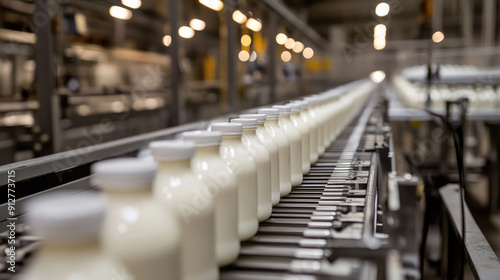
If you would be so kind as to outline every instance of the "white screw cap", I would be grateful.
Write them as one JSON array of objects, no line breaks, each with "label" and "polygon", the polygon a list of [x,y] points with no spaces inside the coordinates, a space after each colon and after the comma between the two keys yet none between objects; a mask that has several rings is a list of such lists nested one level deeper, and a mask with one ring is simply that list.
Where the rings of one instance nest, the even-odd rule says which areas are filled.
[{"label": "white screw cap", "polygon": [[242,134],[243,129],[243,125],[239,123],[236,123],[224,122],[222,123],[213,123],[211,126],[211,130],[214,131],[219,131],[224,135],[233,135]]},{"label": "white screw cap", "polygon": [[40,196],[28,201],[26,206],[28,211],[27,216],[27,222],[32,227],[35,234],[41,237],[46,241],[50,241],[56,243],[69,243],[82,241],[98,237],[105,217],[105,206],[99,195],[93,192],[76,193],[63,191]]},{"label": "white screw cap", "polygon": [[95,163],[91,167],[92,175],[91,182],[102,189],[115,190],[131,190],[149,188],[155,176],[156,170],[156,166],[151,162],[135,158],[120,158],[116,159],[110,159]]},{"label": "white screw cap", "polygon": [[260,114],[265,114],[268,118],[269,116],[274,117],[278,117],[279,115],[279,109],[273,108],[262,108],[264,109],[259,109],[258,112]]},{"label": "white screw cap", "polygon": [[294,112],[300,112],[301,106],[297,103],[289,103],[286,105],[291,107],[291,111]]},{"label": "white screw cap", "polygon": [[182,138],[183,140],[192,142],[197,146],[201,147],[202,146],[211,146],[220,145],[222,138],[222,133],[218,131],[211,131],[199,130],[197,131],[191,131],[182,133]]},{"label": "white screw cap", "polygon": [[239,123],[243,125],[243,128],[256,128],[257,126],[257,119],[253,118],[237,118],[233,119],[230,119],[231,123]]},{"label": "white screw cap", "polygon": [[280,114],[284,114],[291,113],[291,107],[287,105],[274,105],[273,108],[278,109]]},{"label": "white screw cap", "polygon": [[265,123],[266,119],[266,114],[243,114],[239,116],[240,118],[257,119],[257,121],[260,125],[260,123]]},{"label": "white screw cap", "polygon": [[190,142],[178,140],[166,140],[162,141],[155,141],[150,143],[150,147],[154,158],[159,161],[165,161],[186,160],[191,158],[194,154],[195,147],[193,142]]}]

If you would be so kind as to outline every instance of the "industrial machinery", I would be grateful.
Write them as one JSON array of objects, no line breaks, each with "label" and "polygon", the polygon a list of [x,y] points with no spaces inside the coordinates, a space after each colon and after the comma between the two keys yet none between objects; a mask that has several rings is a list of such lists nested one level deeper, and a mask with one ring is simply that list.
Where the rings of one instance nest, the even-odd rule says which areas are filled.
[{"label": "industrial machinery", "polygon": [[[302,184],[296,187],[274,207],[270,218],[260,224],[258,233],[248,241],[243,242],[239,258],[229,266],[221,269],[221,279],[312,279],[421,279],[418,248],[419,244],[418,201],[423,191],[423,186],[418,176],[397,173],[393,142],[393,133],[389,125],[387,103],[382,94],[382,87],[377,86],[358,116],[353,119],[304,177]],[[176,138],[181,132],[208,128],[209,120],[170,128],[106,143],[0,167],[0,174],[5,177],[15,170],[16,192],[15,206],[4,196],[0,207],[1,225],[4,229],[13,218],[18,223],[15,232],[19,243],[16,248],[17,271],[22,271],[23,267],[39,244],[39,238],[30,234],[29,224],[23,224],[24,204],[34,197],[63,189],[77,194],[81,192],[96,191],[89,181],[91,164],[103,159],[121,156],[135,156],[152,140]],[[450,202],[452,195],[448,195],[449,231],[450,236],[458,236],[455,241],[459,243],[459,234],[454,234],[452,228],[456,228],[456,203]],[[477,249],[471,246],[469,265],[491,274],[498,270],[498,258],[490,267],[478,265],[473,256]],[[7,260],[10,251],[6,243],[11,231],[1,233],[2,258]],[[10,279],[14,275],[6,270],[8,264],[4,260],[0,264],[0,279]],[[339,89],[339,95],[345,94],[358,84],[352,83]],[[476,223],[467,223],[467,229],[478,229]],[[482,238],[483,251],[492,252]],[[220,117],[228,119],[240,113],[236,113]],[[7,193],[8,185],[4,184],[0,188]],[[449,242],[449,248],[456,247],[455,243]]]}]

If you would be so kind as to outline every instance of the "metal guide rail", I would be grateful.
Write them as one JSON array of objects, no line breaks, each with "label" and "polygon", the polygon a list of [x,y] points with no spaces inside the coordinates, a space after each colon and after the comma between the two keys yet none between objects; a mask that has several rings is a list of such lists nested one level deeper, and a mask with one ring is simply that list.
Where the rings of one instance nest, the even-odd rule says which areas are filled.
[{"label": "metal guide rail", "polygon": [[[239,258],[231,265],[222,269],[221,279],[271,280],[276,279],[375,279],[418,279],[418,266],[412,244],[416,244],[414,227],[410,224],[415,221],[415,211],[405,211],[387,205],[405,205],[404,210],[415,204],[414,195],[408,195],[408,201],[401,201],[398,192],[414,192],[411,182],[403,186],[388,175],[395,167],[390,164],[392,155],[390,131],[384,121],[384,113],[374,96],[358,117],[337,138],[305,176],[301,185],[296,187],[273,208],[272,217],[260,224],[257,235],[242,244]],[[16,228],[16,238],[18,242],[16,249],[16,269],[21,271],[25,262],[38,247],[38,238],[29,234],[29,226],[19,223]],[[10,279],[14,275],[8,271],[6,261],[9,251],[7,243],[9,235],[7,231],[0,234],[0,279]],[[88,176],[61,187],[82,191],[89,190]],[[393,188],[389,187],[391,180]]]}]

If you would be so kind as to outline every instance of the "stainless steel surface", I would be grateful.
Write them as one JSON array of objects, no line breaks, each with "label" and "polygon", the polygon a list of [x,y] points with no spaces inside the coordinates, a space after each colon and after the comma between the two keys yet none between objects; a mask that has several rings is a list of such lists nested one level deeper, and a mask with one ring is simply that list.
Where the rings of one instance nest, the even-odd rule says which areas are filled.
[{"label": "stainless steel surface", "polygon": [[[497,279],[500,274],[500,262],[495,253],[491,248],[489,244],[472,215],[466,203],[464,203],[466,239],[466,245],[467,261],[476,279]],[[446,208],[447,214],[452,222],[453,230],[458,236],[462,237],[462,220],[460,214],[460,203],[459,186],[456,184],[448,184],[440,189],[439,192]]]}]

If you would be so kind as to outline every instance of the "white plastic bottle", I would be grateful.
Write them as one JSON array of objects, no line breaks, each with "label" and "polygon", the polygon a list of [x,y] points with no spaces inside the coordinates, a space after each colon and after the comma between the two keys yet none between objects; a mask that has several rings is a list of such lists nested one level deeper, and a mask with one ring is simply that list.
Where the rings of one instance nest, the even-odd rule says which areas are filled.
[{"label": "white plastic bottle", "polygon": [[219,151],[222,136],[220,132],[204,131],[191,131],[182,133],[183,140],[195,142],[195,153],[191,161],[191,169],[202,182],[205,186],[204,194],[209,195],[215,200],[215,238],[217,262],[221,266],[228,265],[238,257],[240,248],[240,243],[238,233],[238,191],[235,177],[232,171],[225,163],[220,156]]},{"label": "white plastic bottle", "polygon": [[290,118],[294,126],[301,136],[302,150],[302,173],[305,174],[309,173],[311,163],[310,163],[309,140],[310,136],[309,135],[309,129],[302,120],[300,116],[300,105],[296,103],[290,103],[286,105],[291,106],[291,113]]},{"label": "white plastic bottle", "polygon": [[172,212],[163,207],[152,198],[151,187],[155,173],[155,166],[134,158],[122,158],[102,161],[92,165],[92,182],[103,191],[107,206],[107,213],[102,235],[105,250],[123,262],[137,279],[181,279],[181,273],[179,257],[180,249],[179,243],[181,236],[180,227]]},{"label": "white plastic bottle", "polygon": [[215,280],[219,278],[219,273],[216,259],[215,242],[214,198],[208,193],[204,184],[197,178],[191,169],[191,159],[194,154],[194,143],[176,140],[156,141],[150,144],[152,154],[157,162],[158,169],[153,188],[153,193],[155,198],[174,212],[179,221],[182,230],[181,245],[182,275],[184,280]]},{"label": "white plastic bottle", "polygon": [[99,236],[105,216],[105,206],[98,194],[86,192],[77,194],[65,192],[56,193],[35,198],[27,204],[27,223],[33,228],[33,233],[43,239],[41,246],[26,269],[17,279],[28,280],[60,280],[75,279],[75,274],[79,279],[106,280],[112,279],[118,275],[133,277],[124,265],[104,252],[101,247]]},{"label": "white plastic bottle", "polygon": [[257,171],[255,163],[243,145],[242,140],[242,134],[243,128],[240,123],[215,123],[211,125],[211,131],[220,131],[222,134],[222,140],[220,148],[220,154],[222,158],[235,174],[237,180],[238,190],[238,229],[240,240],[246,240],[254,236],[258,229],[257,209],[258,201]]},{"label": "white plastic bottle", "polygon": [[294,126],[290,118],[291,111],[291,107],[286,105],[274,105],[273,108],[279,109],[279,117],[278,121],[280,127],[284,133],[288,138],[290,145],[291,174],[291,180],[292,186],[297,186],[301,184],[303,179],[302,166],[302,142],[300,134]]},{"label": "white plastic bottle", "polygon": [[269,134],[264,126],[266,119],[266,114],[244,114],[239,117],[242,118],[253,118],[257,119],[257,125],[256,134],[258,138],[265,147],[268,152],[270,157],[271,167],[271,192],[272,204],[273,206],[278,204],[280,199],[280,193],[279,152],[277,144]]},{"label": "white plastic bottle", "polygon": [[291,173],[290,150],[290,144],[288,138],[282,131],[280,127],[278,122],[279,110],[272,108],[265,108],[257,110],[259,114],[265,114],[266,116],[265,128],[269,134],[277,144],[279,152],[279,166],[280,188],[280,196],[283,197],[287,195],[291,192]]},{"label": "white plastic bottle", "polygon": [[239,123],[243,125],[242,143],[256,164],[258,184],[257,198],[258,202],[257,216],[259,221],[266,221],[271,215],[272,210],[271,189],[271,163],[269,154],[263,144],[258,138],[256,134],[257,124],[257,119],[249,119],[237,118],[230,121],[233,123]]},{"label": "white plastic bottle", "polygon": [[309,145],[310,159],[311,164],[313,164],[317,162],[318,158],[317,137],[318,129],[316,124],[309,114],[309,102],[305,101],[296,101],[296,103],[300,104],[301,108],[300,116],[305,125],[309,128],[309,137],[310,135],[309,141],[310,147]]},{"label": "white plastic bottle", "polygon": [[319,100],[317,96],[310,96],[312,97],[307,97],[303,100],[310,102],[310,107],[309,112],[311,117],[314,121],[316,123],[318,132],[317,135],[317,141],[318,155],[320,156],[324,154],[325,150],[325,148],[323,144],[324,134],[324,127],[323,125],[318,111],[319,107]]}]

